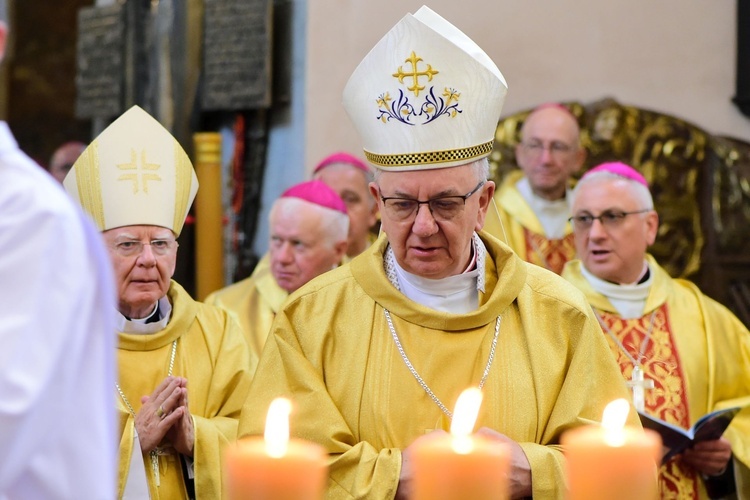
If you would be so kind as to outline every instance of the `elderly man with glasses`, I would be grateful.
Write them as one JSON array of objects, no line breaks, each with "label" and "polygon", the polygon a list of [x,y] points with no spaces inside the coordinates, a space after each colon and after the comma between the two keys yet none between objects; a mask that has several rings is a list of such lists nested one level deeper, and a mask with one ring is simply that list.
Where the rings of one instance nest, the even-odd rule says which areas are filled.
[{"label": "elderly man with glasses", "polygon": [[[750,396],[750,334],[735,316],[722,306],[704,295],[691,282],[671,278],[646,251],[657,236],[658,220],[646,179],[630,166],[620,163],[605,163],[591,170],[582,177],[573,194],[572,221],[579,260],[566,264],[563,276],[583,291],[591,304],[624,378],[631,382],[634,404],[639,410],[687,430],[704,414],[726,406],[742,405],[740,398]],[[750,409],[745,408],[732,422],[724,437],[701,442],[660,467],[661,498],[709,498],[719,498],[737,491],[746,495],[750,492]]]},{"label": "elderly man with glasses", "polygon": [[239,414],[248,391],[257,358],[249,349],[238,325],[223,310],[196,302],[171,278],[175,270],[179,235],[197,189],[197,179],[187,155],[166,129],[136,105],[111,124],[81,155],[64,181],[65,188],[89,213],[102,232],[114,268],[117,293],[118,381],[111,389],[117,405],[119,428],[118,498],[219,498],[223,495],[221,464],[223,447],[236,439]]},{"label": "elderly man with glasses", "polygon": [[263,433],[267,408],[275,396],[286,395],[296,402],[290,425],[291,432],[322,444],[331,454],[327,498],[408,498],[412,488],[412,445],[417,438],[433,439],[448,429],[457,395],[473,384],[485,392],[478,424],[484,437],[507,444],[513,456],[509,478],[511,497],[561,498],[565,495],[565,459],[559,445],[560,434],[566,429],[600,418],[607,402],[629,395],[588,305],[576,289],[557,276],[522,261],[507,246],[483,231],[494,192],[487,161],[507,87],[499,69],[467,36],[425,6],[416,13],[405,16],[368,54],[349,80],[344,92],[344,105],[363,140],[366,158],[376,167],[370,190],[380,207],[383,231],[376,243],[348,264],[314,279],[292,294],[276,316],[240,423],[240,435]]},{"label": "elderly man with glasses", "polygon": [[580,143],[580,132],[577,120],[567,108],[557,103],[547,103],[535,108],[524,121],[521,130],[521,141],[516,147],[516,159],[520,169],[508,175],[495,195],[505,233],[494,235],[507,242],[522,259],[541,266],[559,274],[565,263],[575,256],[572,231],[567,219],[569,214],[569,194],[571,176],[581,168],[587,155]]}]

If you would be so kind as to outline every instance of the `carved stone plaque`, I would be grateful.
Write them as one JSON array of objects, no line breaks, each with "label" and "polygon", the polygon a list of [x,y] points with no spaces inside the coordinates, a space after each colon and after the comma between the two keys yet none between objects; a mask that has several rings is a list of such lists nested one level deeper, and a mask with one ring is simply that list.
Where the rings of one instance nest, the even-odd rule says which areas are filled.
[{"label": "carved stone plaque", "polygon": [[76,106],[76,117],[81,118],[89,118],[98,117],[105,118],[119,115],[123,110],[122,98],[125,68],[124,60],[125,48],[125,23],[122,8],[119,4],[102,7],[84,7],[78,11],[78,30],[76,84],[77,91]]},{"label": "carved stone plaque", "polygon": [[271,0],[205,0],[205,17],[202,107],[205,110],[233,110],[267,108],[271,103],[271,37],[272,7]]}]

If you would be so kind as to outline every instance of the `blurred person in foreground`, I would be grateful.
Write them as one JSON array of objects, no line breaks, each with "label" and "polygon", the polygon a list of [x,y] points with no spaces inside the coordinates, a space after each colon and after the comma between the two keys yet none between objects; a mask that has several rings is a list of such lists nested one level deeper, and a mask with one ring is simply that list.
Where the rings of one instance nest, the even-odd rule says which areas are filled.
[{"label": "blurred person in foreground", "polygon": [[[563,430],[600,418],[606,403],[629,394],[593,315],[580,292],[553,273],[524,262],[498,240],[482,231],[494,191],[494,183],[487,180],[489,155],[507,87],[498,67],[467,36],[425,6],[415,14],[405,16],[369,53],[352,75],[344,91],[344,105],[362,137],[367,158],[377,168],[370,190],[379,203],[383,232],[375,243],[347,265],[320,276],[293,293],[275,319],[240,423],[240,435],[262,435],[269,403],[279,395],[288,395],[296,404],[290,425],[292,433],[320,443],[331,454],[327,498],[408,498],[411,492],[411,443],[428,432],[442,433],[449,428],[452,408],[460,392],[473,385],[483,388],[484,400],[477,426],[485,437],[508,444],[513,454],[509,482],[513,497],[562,498],[565,493],[565,460],[558,441]],[[629,421],[638,426],[638,417],[631,414]]]},{"label": "blurred person in foreground", "polygon": [[[645,177],[624,163],[605,163],[587,172],[579,182],[573,194],[572,220],[579,259],[567,264],[563,276],[583,291],[591,304],[624,378],[631,381],[636,408],[686,430],[705,414],[719,408],[750,403],[750,335],[744,325],[726,308],[704,295],[689,281],[671,278],[646,251],[657,236],[658,218]],[[660,468],[660,487],[662,498],[716,498],[737,492],[741,498],[750,498],[750,408],[745,408],[734,420],[722,438],[698,443]]]},{"label": "blurred person in foreground", "polygon": [[245,400],[257,360],[250,351],[236,322],[220,309],[194,301],[180,285],[171,280],[176,264],[178,237],[199,185],[189,159],[172,135],[141,108],[134,106],[111,124],[84,151],[63,183],[71,196],[80,202],[101,230],[114,267],[118,295],[117,314],[119,381],[113,388],[119,419],[119,498],[221,498],[222,489],[221,455],[226,444],[235,440],[240,410]]},{"label": "blurred person in foreground", "polygon": [[[87,498],[105,499],[114,497],[115,477],[115,415],[111,402],[115,373],[114,346],[114,286],[111,267],[100,236],[93,225],[49,175],[20,150],[6,122],[0,122],[0,347],[0,492],[0,498],[56,499]],[[3,56],[8,33],[6,1],[0,0],[0,60]]]},{"label": "blurred person in foreground", "polygon": [[570,210],[570,193],[572,176],[583,166],[587,152],[581,147],[579,125],[573,114],[561,104],[547,103],[537,107],[524,120],[521,130],[521,141],[516,147],[516,160],[520,169],[509,174],[495,194],[495,199],[503,222],[504,234],[492,234],[500,239],[507,242],[522,259],[541,266],[558,274],[562,271],[564,264],[575,257],[572,229],[568,221]]},{"label": "blurred person in foreground", "polygon": [[289,188],[274,202],[269,215],[270,236],[269,253],[262,259],[268,264],[257,266],[251,276],[209,295],[206,299],[206,303],[218,306],[229,312],[242,327],[251,349],[260,355],[274,319],[288,295],[315,277],[338,266],[346,253],[350,217],[347,214],[347,206],[334,190],[321,181],[307,181]]},{"label": "blurred person in foreground", "polygon": [[368,165],[358,158],[345,152],[337,152],[326,157],[317,164],[313,172],[313,179],[322,181],[336,191],[346,205],[350,221],[348,245],[346,254],[348,258],[356,257],[371,245],[377,238],[373,230],[378,221],[378,206],[368,187],[373,178],[373,174]]}]

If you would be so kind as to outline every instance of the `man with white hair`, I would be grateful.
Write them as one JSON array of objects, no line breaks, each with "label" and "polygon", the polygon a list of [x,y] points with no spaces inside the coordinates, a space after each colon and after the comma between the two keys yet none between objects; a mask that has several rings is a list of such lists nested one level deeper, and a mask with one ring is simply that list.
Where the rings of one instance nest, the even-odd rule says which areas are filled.
[{"label": "man with white hair", "polygon": [[180,285],[171,279],[175,270],[179,235],[199,185],[189,157],[167,129],[142,109],[134,105],[105,129],[84,151],[64,180],[65,189],[90,214],[101,231],[115,272],[117,296],[118,380],[109,393],[115,398],[119,425],[118,498],[220,498],[223,492],[221,463],[224,446],[236,439],[238,420],[258,359],[251,353],[238,326],[223,310],[194,301]]},{"label": "man with white hair", "polygon": [[[750,395],[750,334],[735,316],[721,305],[702,294],[695,285],[686,280],[672,279],[646,251],[657,236],[658,218],[646,180],[638,171],[622,163],[605,163],[587,172],[579,182],[573,194],[572,217],[579,260],[568,263],[562,275],[583,291],[590,303],[625,379],[631,380],[636,408],[686,430],[705,414],[720,408],[740,404],[738,399]],[[740,498],[750,498],[750,409],[745,408],[734,420],[722,438],[700,442],[660,468],[660,486],[662,498],[718,498],[733,492],[735,476]]]},{"label": "man with white hair", "polygon": [[287,395],[296,402],[289,426],[293,433],[323,445],[331,455],[327,498],[408,498],[412,488],[412,443],[426,433],[447,431],[458,393],[475,384],[484,390],[484,401],[478,424],[484,437],[507,444],[511,451],[510,490],[512,497],[562,498],[565,493],[565,460],[558,441],[562,431],[600,418],[606,404],[628,393],[590,309],[581,294],[562,279],[522,261],[505,245],[483,231],[495,186],[488,178],[488,157],[507,88],[500,71],[472,40],[425,6],[415,14],[406,16],[365,56],[344,90],[344,105],[363,139],[366,158],[377,168],[369,190],[379,203],[383,229],[378,241],[348,264],[317,278],[295,292],[276,316],[241,420],[240,434],[263,434],[267,407],[276,396]]},{"label": "man with white hair", "polygon": [[270,230],[269,255],[263,258],[251,276],[213,293],[206,298],[206,303],[218,306],[229,312],[242,327],[251,349],[260,355],[274,319],[288,295],[312,279],[337,266],[346,254],[349,219],[344,201],[327,185],[320,181],[307,181],[289,188],[274,202],[269,216]]}]

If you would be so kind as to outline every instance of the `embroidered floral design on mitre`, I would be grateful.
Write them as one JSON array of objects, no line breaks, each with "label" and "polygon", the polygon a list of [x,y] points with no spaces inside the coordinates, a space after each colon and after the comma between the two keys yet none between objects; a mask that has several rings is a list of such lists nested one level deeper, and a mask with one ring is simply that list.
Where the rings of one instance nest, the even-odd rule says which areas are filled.
[{"label": "embroidered floral design on mitre", "polygon": [[[427,78],[426,82],[431,82],[434,75],[440,74],[438,70],[433,69],[431,65],[426,63],[413,50],[410,55],[404,62],[411,63],[411,72],[404,71],[403,66],[399,66],[396,72],[391,75],[406,87],[406,91],[413,92],[415,101],[413,105],[403,88],[398,90],[398,97],[393,99],[388,91],[381,93],[376,100],[378,108],[378,114],[376,118],[384,123],[394,120],[407,125],[427,124],[442,116],[454,118],[464,111],[458,108],[461,93],[453,87],[445,87],[442,95],[436,94],[434,85],[430,85],[422,102],[417,101],[421,92],[427,89],[427,85],[420,85],[420,77]],[[419,68],[419,62],[423,62],[426,68]],[[404,80],[411,77],[411,85]]]}]

